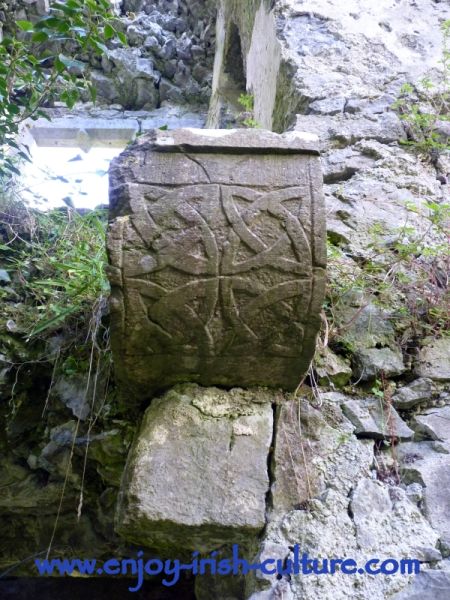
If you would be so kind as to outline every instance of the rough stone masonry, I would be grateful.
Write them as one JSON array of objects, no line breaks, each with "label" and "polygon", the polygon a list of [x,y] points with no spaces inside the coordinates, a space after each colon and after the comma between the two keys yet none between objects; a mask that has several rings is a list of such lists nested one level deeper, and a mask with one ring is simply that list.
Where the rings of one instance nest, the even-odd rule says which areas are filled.
[{"label": "rough stone masonry", "polygon": [[155,131],[141,138],[113,163],[111,171],[111,224],[108,239],[111,287],[112,344],[118,379],[134,398],[149,398],[154,392],[178,383],[195,382],[204,385],[241,386],[246,387],[256,385],[294,389],[307,369],[314,352],[324,288],[325,228],[321,171],[315,136],[294,132],[281,135],[259,130],[205,130],[186,129],[175,131]]}]

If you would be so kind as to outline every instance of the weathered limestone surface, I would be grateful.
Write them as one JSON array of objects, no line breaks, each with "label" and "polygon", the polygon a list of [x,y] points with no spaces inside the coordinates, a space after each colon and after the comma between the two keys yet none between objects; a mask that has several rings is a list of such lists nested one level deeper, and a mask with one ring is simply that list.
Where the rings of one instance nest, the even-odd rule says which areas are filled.
[{"label": "weathered limestone surface", "polygon": [[398,389],[392,400],[394,405],[398,409],[403,409],[403,410],[411,408],[423,401],[428,401],[433,397],[434,389],[434,385],[432,380],[427,378],[420,378],[407,385]]},{"label": "weathered limestone surface", "polygon": [[430,409],[423,414],[415,416],[413,420],[413,426],[418,433],[426,439],[431,440],[440,440],[450,444],[450,429],[449,425],[450,421],[450,406],[445,406],[443,407]]},{"label": "weathered limestone surface", "polygon": [[450,523],[448,518],[450,509],[450,496],[449,492],[450,482],[450,434],[447,427],[446,435],[443,429],[448,422],[446,413],[441,415],[436,411],[435,421],[442,417],[441,431],[439,433],[442,441],[411,443],[402,444],[399,451],[401,468],[404,480],[410,483],[420,483],[424,488],[423,509],[434,528],[438,531],[440,538],[448,545],[450,541]]},{"label": "weathered limestone surface", "polygon": [[417,375],[439,381],[450,381],[450,342],[448,338],[444,337],[436,340],[427,340],[420,352],[416,367],[416,371]]},{"label": "weathered limestone surface", "polygon": [[[322,394],[319,406],[310,401],[289,399],[278,406],[271,493],[272,505],[268,512],[268,521],[256,561],[274,558],[282,560],[293,559],[293,546],[298,543],[302,552],[307,552],[310,558],[341,557],[353,557],[362,566],[369,558],[417,558],[425,563],[441,558],[436,545],[439,536],[401,487],[377,481],[373,451],[373,441],[356,439],[352,425],[343,414],[331,394]],[[387,577],[372,577],[365,574],[347,575],[337,573],[332,576],[311,574],[277,577],[257,574],[247,590],[247,597],[251,600],[303,599],[338,600],[385,600],[400,591],[413,578],[398,574]]]},{"label": "weathered limestone surface", "polygon": [[111,225],[108,238],[111,283],[112,343],[119,380],[137,396],[149,396],[152,392],[178,382],[195,381],[203,385],[266,385],[294,389],[307,368],[314,352],[324,285],[325,245],[320,165],[314,136],[293,132],[281,135],[255,130],[202,130],[186,129],[173,132],[156,131],[142,138],[114,162],[111,171]]},{"label": "weathered limestone surface", "polygon": [[414,433],[400,417],[397,412],[393,407],[385,406],[382,400],[376,397],[370,397],[362,399],[350,400],[343,403],[342,408],[345,415],[352,422],[355,427],[355,433],[364,437],[376,439],[389,439],[393,436],[401,440],[409,440],[413,438]]},{"label": "weathered limestone surface", "polygon": [[163,397],[153,401],[146,413],[134,445],[130,453],[121,488],[117,518],[117,528],[124,538],[140,545],[165,549],[210,551],[226,543],[247,542],[249,537],[260,532],[265,524],[265,501],[269,486],[267,459],[272,439],[273,415],[271,404],[274,394],[260,389],[222,391],[216,388],[201,388],[192,384],[176,386]]},{"label": "weathered limestone surface", "polygon": [[398,594],[393,597],[393,600],[447,600],[450,596],[450,573],[447,571],[437,571],[429,570],[421,573],[415,578],[413,582]]},{"label": "weathered limestone surface", "polygon": [[[288,398],[277,406],[275,426],[275,441],[271,464],[272,472],[271,503],[275,512],[304,509],[310,499],[318,496],[326,490],[325,480],[326,472],[322,467],[323,455],[331,456],[335,455],[343,441],[351,437],[354,429],[350,423],[342,414],[338,406],[330,406],[327,416],[307,402]],[[352,480],[354,476],[353,470],[349,475],[342,470],[341,474],[342,484],[348,479]],[[349,446],[348,453],[352,454]]]}]

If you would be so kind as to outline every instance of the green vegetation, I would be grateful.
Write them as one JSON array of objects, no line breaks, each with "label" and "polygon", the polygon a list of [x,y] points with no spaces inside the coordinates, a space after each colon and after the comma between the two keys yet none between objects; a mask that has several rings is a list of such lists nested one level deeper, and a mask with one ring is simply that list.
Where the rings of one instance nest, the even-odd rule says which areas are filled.
[{"label": "green vegetation", "polygon": [[[57,210],[45,213],[28,209],[17,196],[13,174],[19,175],[18,162],[29,159],[28,148],[19,145],[18,136],[22,125],[27,119],[48,118],[45,109],[58,99],[71,109],[79,99],[96,99],[96,92],[89,80],[87,66],[90,55],[106,53],[108,40],[117,39],[126,45],[125,35],[115,30],[115,20],[109,0],[67,0],[50,2],[49,14],[32,21],[20,20],[6,27],[4,39],[0,44],[0,179],[3,189],[0,199],[0,267],[7,273],[0,289],[3,329],[6,333],[1,340],[0,354],[4,345],[19,358],[31,350],[18,352],[22,344],[31,342],[42,349],[39,343],[64,330],[65,345],[61,352],[60,368],[72,370],[87,358],[75,348],[77,343],[84,345],[93,315],[100,313],[109,289],[104,272],[106,215],[98,211],[82,215],[73,210]],[[67,350],[73,348],[73,355]]]},{"label": "green vegetation", "polygon": [[[447,310],[450,302],[448,275],[450,271],[450,246],[449,241],[450,203],[427,202],[423,213],[414,205],[406,205],[409,211],[419,214],[428,225],[422,233],[406,224],[401,228],[386,232],[383,224],[375,224],[370,232],[369,255],[354,262],[338,244],[328,241],[328,271],[329,281],[325,312],[330,329],[330,339],[335,341],[344,331],[335,326],[340,309],[347,305],[351,296],[359,295],[363,304],[358,303],[355,307],[355,319],[366,303],[372,303],[391,313],[400,341],[426,335],[447,335],[450,329],[450,316]],[[389,242],[385,241],[389,233]]]},{"label": "green vegetation", "polygon": [[127,43],[124,34],[116,31],[110,2],[106,0],[67,0],[52,2],[49,14],[34,22],[22,20],[17,21],[15,31],[6,34],[0,45],[0,178],[4,179],[19,173],[16,164],[17,159],[28,159],[27,149],[18,145],[17,138],[22,123],[27,119],[36,119],[47,115],[42,109],[56,99],[62,101],[70,108],[87,92],[94,101],[96,93],[86,74],[86,64],[78,59],[93,53],[101,54],[107,51],[105,41],[117,37],[123,43]]},{"label": "green vegetation", "polygon": [[238,99],[239,104],[243,107],[244,111],[238,117],[240,121],[245,127],[250,128],[260,128],[260,124],[254,119],[254,98],[252,94],[247,94],[241,93]]},{"label": "green vegetation", "polygon": [[[102,211],[94,211],[81,215],[72,210],[61,209],[45,213],[28,211],[22,206],[18,214],[17,203],[9,202],[1,206],[0,266],[9,273],[12,283],[0,288],[0,298],[3,306],[2,317],[6,322],[14,323],[13,329],[20,333],[28,340],[37,337],[47,337],[62,327],[73,332],[73,337],[87,326],[94,309],[108,293],[108,285],[104,271],[106,259],[105,244],[106,214]],[[14,216],[26,219],[25,224],[14,221]]]},{"label": "green vegetation", "polygon": [[[8,382],[6,400],[2,407],[6,435],[32,413],[33,430],[25,439],[33,445],[45,435],[45,427],[56,423],[70,433],[71,441],[59,470],[62,483],[58,492],[57,508],[48,548],[49,554],[57,537],[66,496],[78,496],[77,519],[82,515],[89,471],[92,467],[87,457],[92,444],[94,459],[102,452],[93,442],[96,427],[101,427],[106,414],[116,409],[106,408],[107,400],[113,397],[110,391],[111,360],[106,312],[106,299],[109,289],[104,270],[106,259],[105,245],[106,213],[100,210],[81,213],[68,207],[44,213],[30,209],[10,194],[0,196],[0,299],[2,306],[0,317],[0,365],[3,369],[3,386]],[[82,402],[89,407],[89,417],[85,422],[80,415],[68,424],[65,404],[54,401],[54,388],[58,381],[83,394]],[[81,456],[76,442],[82,435],[86,441]],[[113,460],[107,472],[110,477],[116,464]]]},{"label": "green vegetation", "polygon": [[441,76],[439,82],[434,82],[431,77],[427,77],[416,83],[406,83],[402,86],[399,97],[392,107],[406,124],[408,136],[407,144],[419,151],[428,153],[435,151],[450,150],[449,136],[442,136],[438,130],[439,121],[450,121],[450,20],[446,20],[441,27],[444,45],[440,65]]}]

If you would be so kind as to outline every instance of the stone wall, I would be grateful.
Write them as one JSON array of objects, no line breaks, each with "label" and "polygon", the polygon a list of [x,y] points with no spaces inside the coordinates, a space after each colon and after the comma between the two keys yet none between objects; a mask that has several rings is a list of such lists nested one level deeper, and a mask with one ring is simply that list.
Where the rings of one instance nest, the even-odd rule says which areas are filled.
[{"label": "stone wall", "polygon": [[[447,433],[436,431],[437,423],[446,416],[448,397],[448,379],[444,382],[449,340],[414,339],[414,334],[398,327],[398,309],[381,308],[369,287],[349,294],[334,311],[332,327],[339,328],[331,351],[328,346],[317,359],[315,375],[327,389],[342,388],[349,379],[366,388],[367,396],[336,392],[317,389],[312,407],[286,406],[280,409],[273,461],[272,503],[268,507],[268,526],[259,557],[293,557],[286,549],[297,541],[310,554],[323,556],[373,553],[382,556],[416,556],[433,568],[402,592],[406,579],[295,578],[267,582],[259,580],[246,591],[247,595],[256,588],[252,599],[291,598],[398,598],[420,597],[428,587],[431,598],[439,586],[449,595],[447,526],[441,516],[448,508],[448,502],[437,489],[439,479],[447,491],[445,469],[449,469]],[[444,5],[432,2],[382,2],[369,6],[360,2],[312,2],[291,0],[270,6],[262,2],[253,6],[250,26],[231,2],[223,2],[223,10],[238,27],[243,53],[243,77],[237,87],[254,95],[254,118],[278,131],[290,126],[319,135],[321,139],[330,250],[337,250],[356,281],[373,253],[374,231],[378,231],[377,243],[388,248],[406,222],[419,237],[430,235],[429,203],[448,203],[448,189],[435,178],[448,172],[448,152],[443,152],[437,161],[419,158],[401,145],[408,135],[392,106],[404,81],[416,81],[428,73],[438,81],[442,43],[439,26],[446,17]],[[343,445],[354,443],[358,460],[354,460],[350,449],[339,459],[340,451],[319,448],[332,440],[314,421],[315,402],[328,425],[334,427],[332,413],[339,407],[345,416],[336,428],[343,433],[347,419],[355,429]],[[227,108],[226,35],[221,60],[216,62],[210,120],[219,122]],[[399,392],[381,392],[385,402],[391,395],[400,415],[387,408],[380,411],[379,402],[370,392],[380,375],[398,380],[388,384]],[[272,48],[274,74],[262,61],[257,77],[253,74],[252,47]],[[404,440],[397,452],[362,439],[388,439],[386,419],[395,437]],[[276,51],[267,29],[269,23],[277,38]],[[447,242],[436,229],[429,240]],[[346,481],[347,459],[356,470]],[[304,430],[295,428],[296,419],[304,419]],[[236,36],[232,23],[228,22],[228,37]],[[419,20],[427,24],[425,28],[412,27]],[[309,438],[302,449],[301,435]],[[427,376],[423,379],[423,365],[427,363]]]},{"label": "stone wall", "polygon": [[[178,104],[205,105],[209,102],[215,44],[215,1],[211,0],[205,2],[182,0],[125,0],[112,3],[118,19],[117,26],[127,36],[128,46],[113,42],[108,43],[108,51],[102,56],[92,55],[79,57],[90,65],[90,76],[98,91],[99,104],[116,104],[127,110],[151,110],[167,103]],[[7,28],[17,19],[34,19],[45,14],[49,8],[49,0],[15,0],[11,3],[0,3],[0,24]]]},{"label": "stone wall", "polygon": [[181,0],[151,0],[141,1],[125,0],[121,7],[120,27],[127,36],[129,47],[111,48],[101,61],[91,59],[93,64],[92,79],[98,89],[101,100],[122,105],[125,109],[151,109],[165,103],[179,103],[204,104],[209,101],[215,33],[214,24],[215,10],[212,2],[192,2]]},{"label": "stone wall", "polygon": [[216,28],[216,50],[212,91],[208,124],[212,127],[221,126],[245,109],[239,103],[239,95],[249,93],[254,99],[254,117],[259,126],[271,130],[279,77],[281,56],[281,48],[277,36],[275,15],[267,1],[252,0],[244,3],[233,0],[219,0],[218,5],[218,14]]}]

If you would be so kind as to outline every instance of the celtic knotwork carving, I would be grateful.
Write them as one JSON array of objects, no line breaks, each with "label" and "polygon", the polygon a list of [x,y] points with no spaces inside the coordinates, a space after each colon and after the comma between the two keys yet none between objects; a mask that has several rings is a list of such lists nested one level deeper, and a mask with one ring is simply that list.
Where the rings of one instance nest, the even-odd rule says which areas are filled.
[{"label": "celtic knotwork carving", "polygon": [[[233,231],[230,236],[231,248],[225,251],[223,264],[224,270],[231,274],[247,271],[252,268],[269,265],[294,274],[311,275],[311,254],[310,243],[297,216],[293,214],[283,205],[283,201],[295,200],[297,204],[301,197],[301,190],[293,188],[266,193],[261,193],[254,190],[232,186],[223,186],[221,190],[223,207]],[[265,213],[269,216],[274,217],[279,223],[279,236],[268,242],[264,238],[264,228],[260,234],[252,230],[252,224],[256,222],[261,213]],[[256,254],[249,259],[236,263],[234,259],[238,248],[241,243],[245,244]],[[236,203],[237,198],[248,202],[248,207],[240,211]],[[294,249],[294,257],[289,256]]]},{"label": "celtic knotwork carving", "polygon": [[199,353],[205,356],[254,353],[257,346],[265,353],[283,356],[297,356],[302,352],[303,320],[311,292],[312,265],[310,234],[302,224],[296,211],[309,202],[302,189],[294,187],[268,192],[237,186],[208,184],[177,187],[172,189],[149,186],[132,200],[132,225],[141,242],[139,249],[124,255],[124,262],[130,314],[143,315],[138,335],[146,328],[147,349],[149,353]]},{"label": "celtic knotwork carving", "polygon": [[147,398],[158,390],[179,382],[194,381],[202,385],[244,386],[263,385],[294,389],[307,370],[314,352],[324,294],[325,274],[325,216],[318,145],[309,135],[293,132],[281,135],[259,130],[181,130],[166,132],[156,130],[140,139],[113,162],[110,172],[110,226],[108,234],[109,277],[111,284],[111,342],[117,378],[124,390],[137,398]]}]

